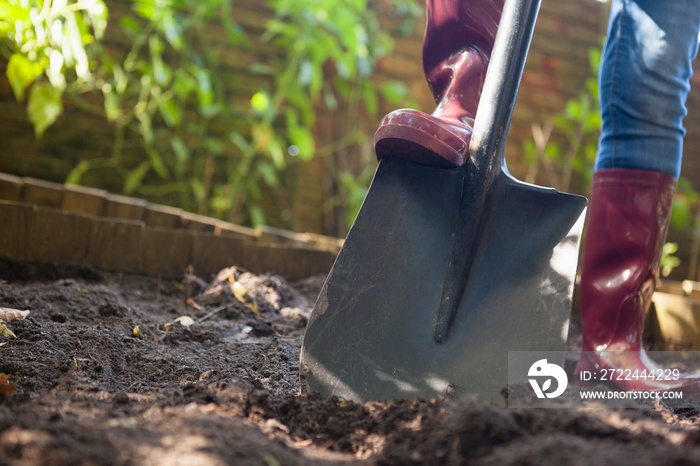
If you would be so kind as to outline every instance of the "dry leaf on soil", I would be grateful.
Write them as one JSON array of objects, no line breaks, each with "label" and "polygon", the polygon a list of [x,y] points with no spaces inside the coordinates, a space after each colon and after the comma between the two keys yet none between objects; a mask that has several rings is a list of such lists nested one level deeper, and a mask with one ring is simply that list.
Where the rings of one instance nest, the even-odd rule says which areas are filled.
[{"label": "dry leaf on soil", "polygon": [[236,281],[234,275],[230,274],[228,278],[230,285],[231,292],[238,301],[247,306],[251,309],[254,314],[258,315],[259,311],[257,306],[246,287],[238,281]]},{"label": "dry leaf on soil", "polygon": [[16,382],[9,382],[9,376],[4,374],[0,374],[0,395],[11,397],[12,396],[16,387]]},{"label": "dry leaf on soil", "polygon": [[10,308],[0,307],[0,334],[7,339],[17,339],[16,335],[2,322],[8,322],[12,320],[19,319],[23,319],[27,317],[31,312],[27,310],[19,310]]},{"label": "dry leaf on soil", "polygon": [[182,326],[187,327],[188,327],[192,326],[195,322],[193,318],[189,316],[185,315],[175,318],[174,322],[179,322]]},{"label": "dry leaf on soil", "polygon": [[4,325],[5,324],[0,323],[0,334],[8,340],[17,338],[15,334],[8,328]]},{"label": "dry leaf on soil", "polygon": [[0,322],[8,322],[15,319],[23,319],[27,317],[31,312],[27,310],[23,310],[25,311],[10,308],[0,307]]}]

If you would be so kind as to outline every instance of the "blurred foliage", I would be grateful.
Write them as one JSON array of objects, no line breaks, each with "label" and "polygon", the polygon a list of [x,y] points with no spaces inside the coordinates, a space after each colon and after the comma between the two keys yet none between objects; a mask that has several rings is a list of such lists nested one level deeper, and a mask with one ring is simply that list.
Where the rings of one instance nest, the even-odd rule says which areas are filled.
[{"label": "blurred foliage", "polygon": [[102,39],[107,26],[107,8],[101,0],[87,0],[69,4],[65,1],[0,0],[0,41],[4,55],[8,55],[7,76],[17,100],[22,102],[29,90],[27,102],[29,119],[34,127],[37,137],[41,137],[46,129],[53,124],[63,111],[62,96],[69,86],[73,88],[92,82],[95,78],[91,72],[87,48],[96,41]]},{"label": "blurred foliage", "polygon": [[528,167],[526,181],[533,183],[542,170],[549,185],[563,191],[572,191],[572,182],[576,182],[584,188],[590,186],[601,124],[598,83],[597,79],[601,55],[601,49],[591,49],[588,54],[591,76],[584,81],[584,90],[577,96],[567,101],[564,110],[542,124],[532,123],[533,140],[526,140],[523,145],[525,156],[524,162]]},{"label": "blurred foliage", "polygon": [[[533,183],[542,169],[549,184],[560,191],[571,191],[574,183],[579,191],[589,193],[602,121],[600,112],[598,78],[601,55],[601,49],[590,49],[589,54],[589,61],[591,76],[584,81],[584,90],[577,96],[567,101],[564,110],[542,124],[532,123],[533,138],[524,142],[525,162],[528,167],[527,181]],[[694,278],[700,258],[700,237],[699,196],[689,181],[681,177],[678,182],[673,204],[670,227],[673,232],[692,236],[694,244],[691,253],[691,273]],[[668,276],[682,263],[676,255],[679,249],[678,243],[670,242],[665,244],[662,251],[660,268],[662,276]]]},{"label": "blurred foliage", "polygon": [[[112,170],[122,181],[124,193],[148,196],[176,196],[180,207],[240,223],[265,224],[271,209],[279,210],[273,214],[291,222],[291,195],[283,186],[285,171],[318,155],[333,156],[333,147],[320,150],[313,131],[318,108],[360,107],[370,114],[376,113],[380,98],[397,103],[409,94],[403,84],[391,81],[376,86],[371,79],[377,60],[391,52],[393,43],[388,33],[380,27],[376,10],[365,0],[263,0],[273,13],[260,40],[272,49],[270,62],[247,64],[247,71],[260,77],[258,90],[251,92],[249,101],[242,103],[232,95],[229,80],[234,78],[225,57],[253,50],[252,40],[234,19],[232,0],[130,0],[131,13],[120,17],[117,24],[109,24],[127,38],[126,52],[105,40],[109,11],[102,0],[0,0],[0,48],[8,60],[7,77],[18,101],[27,100],[29,118],[39,138],[62,114],[64,93],[83,110],[104,117],[115,126],[115,138],[111,155],[79,163],[66,179],[67,183],[80,183],[86,173],[97,168]],[[423,11],[415,0],[384,0],[402,19],[406,30],[413,29],[413,20]],[[344,147],[363,142],[356,125],[350,124]],[[346,180],[343,190],[358,190],[345,173],[334,173],[337,180]],[[140,158],[132,157],[134,135],[138,141]],[[358,118],[358,113],[348,113],[348,118]]]}]

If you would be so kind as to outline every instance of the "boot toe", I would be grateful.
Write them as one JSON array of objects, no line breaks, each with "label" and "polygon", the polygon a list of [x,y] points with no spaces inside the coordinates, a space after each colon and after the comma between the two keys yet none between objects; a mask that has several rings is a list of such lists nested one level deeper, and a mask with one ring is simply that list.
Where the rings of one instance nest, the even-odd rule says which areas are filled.
[{"label": "boot toe", "polygon": [[427,165],[439,167],[457,167],[463,165],[467,158],[469,142],[471,137],[471,128],[463,125],[453,124],[419,111],[408,109],[401,109],[393,112],[384,117],[374,137],[375,150],[378,160],[387,157],[395,157]]}]

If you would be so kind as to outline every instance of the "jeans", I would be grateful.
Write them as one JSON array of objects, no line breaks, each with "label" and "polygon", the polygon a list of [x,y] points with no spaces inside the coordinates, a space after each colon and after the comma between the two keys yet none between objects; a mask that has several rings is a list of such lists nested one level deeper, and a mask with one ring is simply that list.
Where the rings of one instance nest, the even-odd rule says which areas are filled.
[{"label": "jeans", "polygon": [[698,36],[700,28],[700,0],[613,0],[607,35],[600,71],[600,92],[602,127],[595,169],[616,168],[648,169],[663,172],[677,179],[680,174],[684,131],[682,121],[687,113],[685,105],[692,75],[692,61],[698,52]]}]

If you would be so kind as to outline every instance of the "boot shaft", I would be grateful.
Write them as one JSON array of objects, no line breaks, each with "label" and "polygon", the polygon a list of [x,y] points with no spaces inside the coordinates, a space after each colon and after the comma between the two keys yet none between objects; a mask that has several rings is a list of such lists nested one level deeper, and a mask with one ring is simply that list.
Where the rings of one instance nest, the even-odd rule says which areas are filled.
[{"label": "boot shaft", "polygon": [[584,251],[580,287],[584,350],[591,351],[616,344],[625,349],[640,349],[645,318],[658,277],[661,252],[669,224],[675,181],[672,177],[659,172],[627,169],[609,169],[599,171],[594,175]]},{"label": "boot shaft", "polygon": [[374,137],[375,149],[378,159],[385,157],[397,157],[432,166],[451,167],[463,165],[468,160],[468,148],[475,117],[503,5],[503,0],[426,0],[427,16],[423,52],[423,65],[426,78],[438,106],[431,115],[412,109],[402,109],[392,112],[383,119]]},{"label": "boot shaft", "polygon": [[425,76],[438,107],[434,115],[454,120],[460,120],[467,125],[473,122],[503,6],[503,0],[469,1],[427,0],[427,13],[423,52],[423,65]]}]

